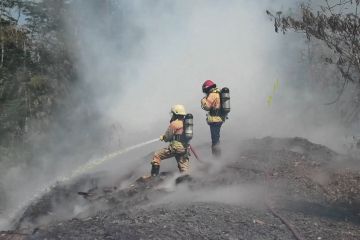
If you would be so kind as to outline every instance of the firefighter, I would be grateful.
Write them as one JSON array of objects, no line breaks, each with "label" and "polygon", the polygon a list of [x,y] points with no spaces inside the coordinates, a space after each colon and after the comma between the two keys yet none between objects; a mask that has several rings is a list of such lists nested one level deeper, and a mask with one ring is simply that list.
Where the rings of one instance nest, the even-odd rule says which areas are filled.
[{"label": "firefighter", "polygon": [[202,92],[207,95],[201,100],[201,106],[203,110],[207,111],[207,122],[210,127],[211,138],[212,142],[212,154],[215,156],[220,156],[221,152],[220,145],[220,130],[223,123],[225,119],[221,112],[221,91],[217,87],[215,83],[211,80],[206,80],[202,86]]},{"label": "firefighter", "polygon": [[[161,161],[168,158],[175,157],[177,162],[178,168],[181,173],[186,173],[189,169],[189,163],[188,144],[189,138],[185,135],[184,122],[187,115],[185,109],[183,105],[174,105],[171,109],[172,116],[170,122],[170,124],[165,134],[160,136],[160,140],[166,142],[170,142],[169,146],[160,150],[155,153],[151,162],[152,167],[151,170],[151,176],[155,176],[159,175]],[[190,115],[192,119],[192,114],[187,114]]]}]

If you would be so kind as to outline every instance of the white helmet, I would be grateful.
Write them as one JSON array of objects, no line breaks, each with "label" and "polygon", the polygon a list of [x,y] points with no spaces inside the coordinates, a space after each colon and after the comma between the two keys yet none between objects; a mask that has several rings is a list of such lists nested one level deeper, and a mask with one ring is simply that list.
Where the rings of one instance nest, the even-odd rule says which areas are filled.
[{"label": "white helmet", "polygon": [[182,105],[177,104],[177,105],[172,106],[171,111],[173,114],[178,115],[185,116],[186,114],[185,107]]}]

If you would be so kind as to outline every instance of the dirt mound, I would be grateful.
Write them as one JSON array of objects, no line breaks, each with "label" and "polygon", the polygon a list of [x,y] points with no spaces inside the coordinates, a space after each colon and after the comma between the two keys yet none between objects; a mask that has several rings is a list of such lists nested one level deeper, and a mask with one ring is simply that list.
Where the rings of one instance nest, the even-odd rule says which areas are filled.
[{"label": "dirt mound", "polygon": [[[216,203],[196,203],[181,205],[164,205],[142,209],[135,209],[131,211],[127,211],[115,209],[101,213],[93,217],[84,220],[74,219],[60,225],[53,225],[49,231],[51,235],[41,231],[30,239],[80,239],[122,239],[231,239],[291,239],[291,234],[282,225],[280,221],[263,211]],[[70,228],[77,229],[75,235],[73,231],[65,231]]]},{"label": "dirt mound", "polygon": [[[298,232],[306,239],[360,239],[360,219],[359,170],[354,167],[350,169],[345,167],[354,163],[354,159],[348,159],[323,146],[312,143],[305,139],[300,138],[278,139],[268,137],[263,139],[249,140],[242,144],[240,154],[232,158],[208,161],[192,174],[192,179],[175,186],[176,174],[169,173],[157,178],[151,178],[147,181],[138,181],[125,187],[120,187],[127,177],[114,180],[112,185],[102,185],[101,180],[106,178],[106,174],[84,176],[69,185],[60,185],[27,208],[14,226],[16,230],[28,229],[28,239],[197,239],[290,239],[294,237],[289,227],[269,210],[269,205],[291,225],[296,227]],[[228,151],[238,152],[239,146]]]}]

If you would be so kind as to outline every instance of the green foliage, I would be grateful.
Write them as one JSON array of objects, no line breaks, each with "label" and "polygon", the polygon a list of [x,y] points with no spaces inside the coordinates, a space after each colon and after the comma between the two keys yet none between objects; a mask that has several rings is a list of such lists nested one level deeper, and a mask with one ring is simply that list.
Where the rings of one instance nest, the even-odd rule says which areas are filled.
[{"label": "green foliage", "polygon": [[45,76],[37,75],[33,76],[30,79],[29,85],[31,89],[36,90],[41,90],[45,88],[46,86],[47,80]]},{"label": "green foliage", "polygon": [[[72,156],[76,150],[83,157],[84,153],[78,145],[75,151],[73,144],[62,143],[62,148],[57,147],[59,139],[69,138],[82,144],[87,149],[94,149],[99,147],[99,139],[102,133],[101,124],[98,124],[98,113],[90,105],[93,99],[92,90],[87,84],[78,81],[77,72],[74,53],[67,50],[71,50],[84,43],[80,41],[68,41],[75,39],[79,30],[75,28],[68,30],[64,21],[69,22],[76,21],[72,17],[89,24],[89,28],[103,29],[105,22],[101,16],[94,20],[94,14],[85,10],[74,17],[73,9],[80,9],[83,3],[104,7],[103,14],[108,14],[111,8],[103,2],[110,2],[110,0],[33,0],[1,0],[0,5],[0,147],[15,151],[29,149],[37,155],[54,153],[54,157],[63,156],[65,152]],[[30,159],[33,155],[24,153],[23,157],[17,158],[20,163]],[[106,33],[112,38],[110,29]],[[16,155],[8,155],[11,160]],[[54,144],[56,151],[51,149]],[[88,144],[95,144],[91,148]],[[87,129],[92,129],[91,134]],[[76,7],[70,5],[76,3]]]},{"label": "green foliage", "polygon": [[[325,104],[328,105],[339,103],[346,126],[360,120],[360,107],[359,103],[360,95],[360,0],[352,1],[332,1],[324,0],[322,5],[320,5],[318,10],[313,8],[318,6],[310,3],[301,5],[299,11],[299,16],[285,15],[281,12],[273,13],[267,10],[267,14],[274,20],[275,31],[285,33],[289,30],[304,33],[308,40],[309,44],[313,44],[314,48],[310,50],[315,54],[321,52],[321,47],[326,47],[327,51],[322,58],[320,63],[315,63],[310,59],[310,70],[312,74],[320,72],[319,77],[315,81],[321,82],[330,89],[335,86],[338,90],[337,98]],[[346,91],[352,96],[344,96],[351,100],[341,104],[341,98],[346,88],[350,83],[354,91]],[[335,70],[332,74],[332,81],[324,81],[324,76],[327,72],[327,66],[331,65]],[[315,64],[322,69],[314,71]]]},{"label": "green foliage", "polygon": [[22,0],[1,0],[0,5],[0,145],[8,147],[13,144],[18,144],[24,140],[22,136],[34,126],[37,132],[45,131],[45,127],[41,124],[31,125],[34,119],[42,118],[44,122],[48,122],[54,111],[53,103],[60,101],[56,99],[64,96],[64,89],[68,89],[68,84],[75,79],[75,71],[68,66],[72,64],[72,60],[66,49],[66,42],[63,36],[65,29],[62,15],[69,1],[57,0],[36,1]]}]

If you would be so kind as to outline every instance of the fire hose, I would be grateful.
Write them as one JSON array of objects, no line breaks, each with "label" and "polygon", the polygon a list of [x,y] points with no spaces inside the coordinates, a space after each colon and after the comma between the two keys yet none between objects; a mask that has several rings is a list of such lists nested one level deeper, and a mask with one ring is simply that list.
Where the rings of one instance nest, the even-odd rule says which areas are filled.
[{"label": "fire hose", "polygon": [[[94,160],[87,163],[79,167],[72,172],[69,176],[60,178],[59,181],[66,181],[78,176],[105,162],[125,153],[136,149],[147,145],[156,142],[160,140],[158,138],[150,140],[128,147],[106,155],[99,159]],[[199,162],[203,162],[199,157],[199,156],[195,150],[190,144],[189,147],[191,151]]]},{"label": "fire hose", "polygon": [[[269,191],[267,191],[265,199],[265,205],[271,213],[281,221],[291,232],[296,239],[297,240],[305,240],[298,232],[294,226],[284,217],[279,214],[274,208],[270,199],[269,195]],[[270,184],[272,180],[271,175],[272,175],[268,170],[265,174],[265,183],[266,183]]]},{"label": "fire hose", "polygon": [[[286,218],[282,216],[277,212],[273,206],[269,196],[268,191],[267,191],[265,199],[265,205],[269,211],[283,223],[291,232],[292,233],[296,240],[305,240],[298,232],[295,227],[290,224],[290,223]],[[265,183],[271,183],[272,180],[271,177],[272,174],[268,171],[266,172],[265,173]],[[201,160],[192,146],[190,144],[190,149],[193,153],[196,159],[200,162],[202,162]]]},{"label": "fire hose", "polygon": [[[102,158],[91,161],[79,167],[73,171],[70,175],[70,176],[60,178],[59,181],[66,181],[78,176],[105,162],[125,153],[136,149],[147,145],[156,142],[160,140],[158,138],[150,140],[128,147],[106,155]],[[199,162],[202,162],[195,150],[190,144],[189,147],[191,151]]]},{"label": "fire hose", "polygon": [[194,155],[197,160],[202,163],[204,162],[199,158],[199,157],[194,148],[190,145],[189,146],[189,147],[191,151]]}]

